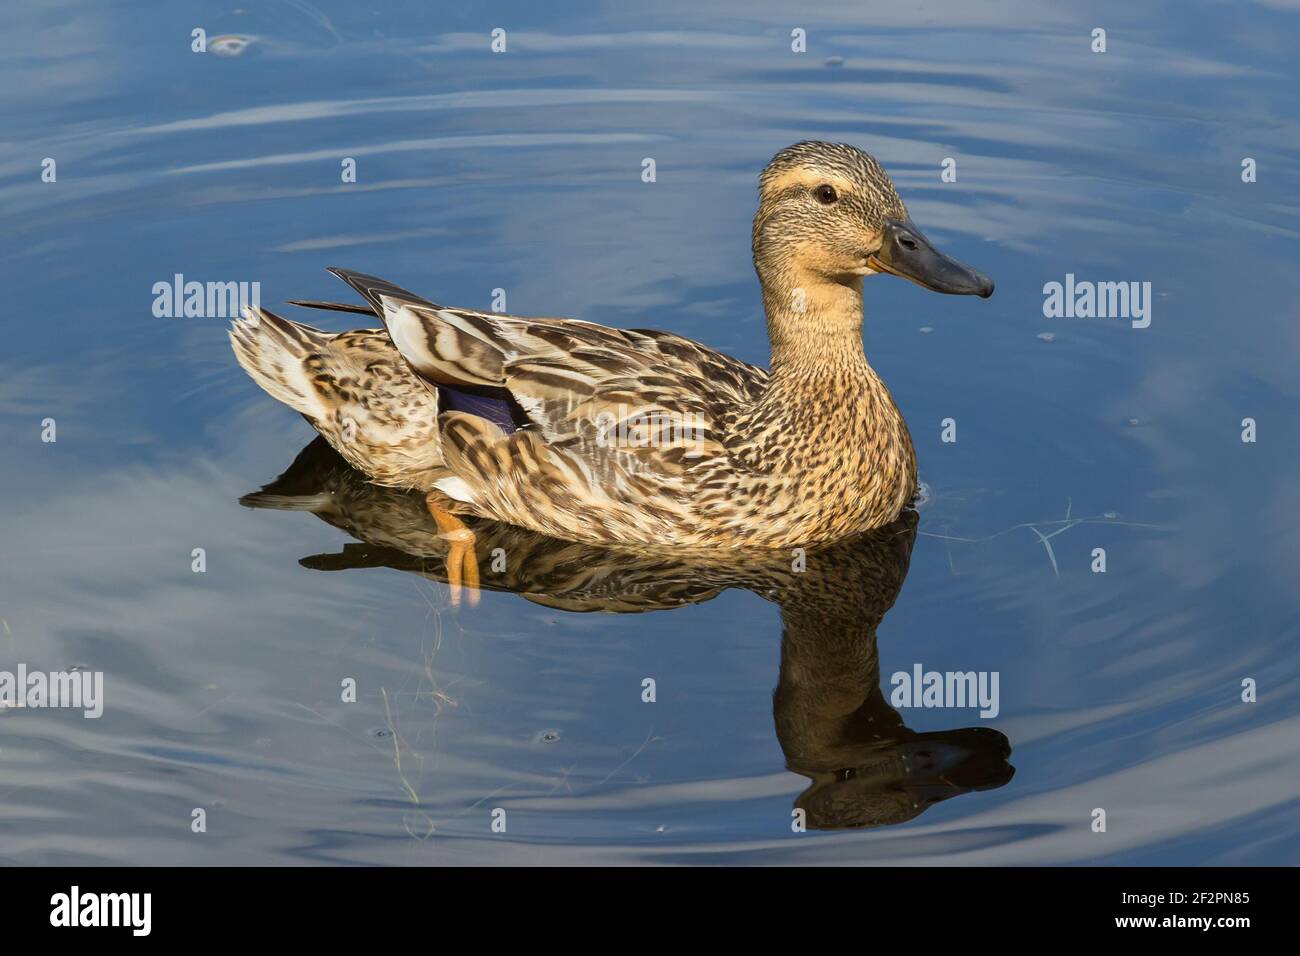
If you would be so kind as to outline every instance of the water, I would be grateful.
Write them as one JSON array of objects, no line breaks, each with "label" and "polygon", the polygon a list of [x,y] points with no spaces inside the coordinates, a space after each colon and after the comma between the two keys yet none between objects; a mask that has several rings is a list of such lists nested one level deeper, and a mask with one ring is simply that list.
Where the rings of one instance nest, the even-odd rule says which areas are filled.
[{"label": "water", "polygon": [[[0,710],[0,859],[12,863],[1293,863],[1300,859],[1300,759],[1297,440],[1296,15],[1279,4],[1144,4],[854,5],[595,5],[560,15],[541,7],[281,2],[229,5],[55,2],[8,4],[3,15],[0,169],[6,332],[0,363],[1,668],[103,671],[105,712]],[[301,418],[260,392],[233,361],[221,319],[154,317],[155,282],[259,281],[263,300],[352,297],[322,269],[332,264],[380,274],[440,301],[485,309],[502,288],[510,311],[672,329],[756,363],[768,354],[748,239],[758,170],[779,147],[806,137],[850,141],[881,158],[928,236],[999,283],[991,301],[937,296],[885,276],[868,280],[866,347],[911,425],[928,494],[898,600],[871,632],[907,558],[873,540],[824,559],[844,586],[813,599],[785,562],[707,568],[568,554],[535,543],[502,589],[454,609],[438,576],[437,545],[410,499],[380,497],[310,449],[294,481],[356,492],[312,513],[241,507],[238,499],[283,473],[313,435]],[[1078,280],[1151,282],[1152,323],[1044,317],[1043,283]],[[892,675],[915,668],[998,673],[1000,711],[889,707]],[[226,38],[217,56],[190,52],[196,26]],[[642,614],[573,610],[622,601]],[[808,810],[809,832],[791,832],[795,803]],[[488,51],[493,27],[506,29],[506,53]],[[1107,29],[1107,53],[1088,50],[1096,26]],[[1242,158],[1257,160],[1258,182],[1241,182]],[[807,53],[791,52],[793,28],[807,30]],[[357,182],[340,182],[343,158],[356,160]],[[1243,418],[1256,420],[1258,441],[1242,443]]]}]

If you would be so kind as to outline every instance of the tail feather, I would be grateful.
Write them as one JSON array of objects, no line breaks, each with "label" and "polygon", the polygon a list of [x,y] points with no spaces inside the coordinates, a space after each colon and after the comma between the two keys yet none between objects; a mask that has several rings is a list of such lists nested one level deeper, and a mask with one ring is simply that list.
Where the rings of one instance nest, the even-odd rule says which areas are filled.
[{"label": "tail feather", "polygon": [[313,300],[288,300],[288,304],[306,308],[360,314],[372,316],[376,314],[371,307],[351,304],[328,302]]},{"label": "tail feather", "polygon": [[398,302],[418,305],[438,310],[443,308],[384,279],[350,270],[330,266],[327,271],[346,282],[368,302],[375,313],[382,319],[386,311],[382,300],[387,297]]},{"label": "tail feather", "polygon": [[270,395],[312,419],[320,419],[324,412],[319,395],[304,370],[304,360],[326,348],[331,337],[328,333],[287,320],[261,307],[243,309],[243,318],[234,322],[228,334],[237,359],[246,372]]},{"label": "tail feather", "polygon": [[[437,428],[438,396],[411,371],[385,332],[375,329],[332,334],[284,319],[262,308],[245,309],[244,319],[234,323],[229,337],[239,363],[265,392],[304,415],[311,424],[348,463],[364,471],[377,483],[399,487],[426,488],[433,475],[443,471]],[[257,501],[262,507],[292,507],[287,502]]]}]

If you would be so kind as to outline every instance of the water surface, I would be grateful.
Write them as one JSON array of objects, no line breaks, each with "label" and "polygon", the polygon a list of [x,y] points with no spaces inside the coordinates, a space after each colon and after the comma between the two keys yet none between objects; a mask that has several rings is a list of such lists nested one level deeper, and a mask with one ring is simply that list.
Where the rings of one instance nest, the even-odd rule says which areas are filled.
[{"label": "water surface", "polygon": [[[106,713],[0,710],[0,860],[12,863],[666,863],[1279,864],[1300,860],[1298,434],[1296,14],[1283,3],[995,4],[721,4],[586,4],[563,13],[532,5],[98,3],[11,2],[0,16],[0,200],[7,323],[0,361],[0,668],[102,670]],[[441,302],[486,309],[500,288],[510,311],[673,330],[760,364],[768,354],[748,240],[758,171],[778,148],[805,137],[849,141],[880,157],[927,235],[998,281],[991,301],[938,296],[884,276],[867,281],[866,349],[910,423],[929,495],[901,553],[872,541],[824,559],[840,603],[760,561],[701,569],[529,547],[536,559],[473,606],[452,607],[419,508],[366,488],[316,447],[308,424],[258,390],[233,361],[221,318],[155,318],[152,286],[173,279],[259,282],[263,300],[350,297],[325,265],[377,273]],[[890,675],[914,668],[999,673],[1000,712],[889,707]],[[1152,323],[1044,317],[1043,283],[1078,279],[1151,282]],[[238,501],[288,470],[293,494],[352,491],[319,512],[245,507]],[[216,55],[190,52],[193,28],[249,39]],[[794,806],[810,810],[808,833],[791,832]],[[791,52],[792,29],[807,30],[807,52]],[[1257,182],[1241,182],[1244,157],[1257,160]],[[1089,50],[1097,26],[1107,29],[1107,52]],[[207,810],[207,832],[191,832],[193,809]]]}]

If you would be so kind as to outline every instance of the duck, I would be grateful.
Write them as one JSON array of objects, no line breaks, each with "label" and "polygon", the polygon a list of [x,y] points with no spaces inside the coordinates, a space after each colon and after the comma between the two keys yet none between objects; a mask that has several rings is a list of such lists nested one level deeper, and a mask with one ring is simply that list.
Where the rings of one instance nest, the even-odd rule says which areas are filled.
[{"label": "duck", "polygon": [[229,332],[236,359],[264,391],[302,414],[344,459],[378,485],[425,492],[427,508],[449,540],[457,541],[468,579],[472,533],[461,518],[477,517],[588,545],[725,549],[815,546],[885,526],[897,518],[918,490],[915,449],[905,421],[884,382],[867,360],[862,342],[864,278],[878,273],[901,277],[938,293],[990,297],[995,286],[987,276],[939,252],[917,227],[884,168],[872,155],[852,145],[807,140],[780,150],[762,171],[751,242],[772,352],[766,369],[670,331],[616,328],[570,318],[531,318],[439,305],[378,277],[340,268],[327,270],[353,288],[365,305],[291,299],[293,305],[376,317],[382,326],[332,334],[282,317],[258,305],[246,308]]}]

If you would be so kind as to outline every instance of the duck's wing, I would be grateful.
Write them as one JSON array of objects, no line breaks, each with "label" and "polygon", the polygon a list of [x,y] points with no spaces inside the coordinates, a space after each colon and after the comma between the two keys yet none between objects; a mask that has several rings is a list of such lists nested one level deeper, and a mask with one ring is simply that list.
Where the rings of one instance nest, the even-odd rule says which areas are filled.
[{"label": "duck's wing", "polygon": [[441,416],[444,459],[457,478],[438,487],[488,517],[568,535],[585,520],[611,524],[599,539],[626,540],[629,502],[637,502],[647,525],[677,524],[686,500],[698,490],[683,478],[688,469],[725,456],[728,430],[736,414],[761,396],[768,374],[762,369],[675,334],[643,329],[625,330],[561,318],[526,318],[433,305],[381,279],[341,269],[330,269],[365,298],[381,318],[393,342],[417,376],[436,388],[451,386],[516,404],[526,418],[513,434],[485,415],[452,413]]},{"label": "duck's wing", "polygon": [[[333,267],[329,270],[359,292],[383,321],[396,346],[418,374],[433,383],[509,389],[511,381],[526,378],[532,371],[559,373],[564,380],[550,382],[559,392],[588,391],[588,385],[636,375],[648,380],[666,373],[671,380],[658,383],[658,390],[669,388],[685,394],[697,376],[709,377],[696,390],[703,401],[713,394],[728,405],[750,400],[766,380],[766,371],[686,338],[661,331],[641,329],[623,330],[578,320],[555,317],[528,318],[438,305],[377,277]],[[329,303],[309,303],[318,308],[358,308]],[[544,381],[528,391],[546,392]],[[688,377],[691,381],[673,379],[673,375]]]}]

